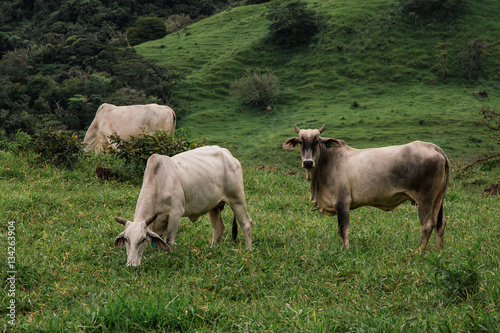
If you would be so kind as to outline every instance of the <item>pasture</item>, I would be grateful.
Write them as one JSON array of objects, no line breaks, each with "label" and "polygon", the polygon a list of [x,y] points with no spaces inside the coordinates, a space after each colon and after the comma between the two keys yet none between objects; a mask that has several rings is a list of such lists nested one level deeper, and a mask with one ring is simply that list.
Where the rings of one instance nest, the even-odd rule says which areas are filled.
[{"label": "pasture", "polygon": [[[254,250],[245,252],[241,232],[238,243],[233,243],[229,231],[233,213],[227,208],[222,212],[227,230],[219,247],[210,247],[211,228],[206,215],[195,223],[183,218],[177,237],[177,251],[169,253],[160,252],[148,246],[140,268],[126,268],[126,251],[113,248],[113,240],[124,228],[113,220],[113,215],[132,219],[141,184],[98,181],[93,174],[96,159],[84,162],[74,171],[66,171],[46,166],[32,165],[26,157],[0,152],[0,189],[2,248],[0,253],[2,289],[7,290],[7,221],[15,221],[16,257],[15,303],[16,313],[15,329],[19,332],[164,332],[180,331],[201,332],[347,332],[388,331],[419,332],[498,331],[500,327],[499,309],[500,291],[500,207],[498,197],[482,197],[483,188],[500,177],[499,168],[488,171],[477,169],[470,173],[458,175],[454,169],[444,208],[448,220],[444,251],[437,250],[432,235],[427,251],[416,253],[420,235],[416,207],[404,204],[392,212],[383,212],[374,208],[361,208],[351,213],[351,250],[341,248],[336,220],[320,214],[309,202],[308,184],[303,175],[287,175],[282,167],[278,172],[260,171],[249,162],[243,163],[248,210],[254,221]],[[9,327],[6,309],[10,298],[4,292],[0,328]]]},{"label": "pasture", "polygon": [[[200,21],[175,34],[137,46],[137,53],[167,66],[181,77],[172,94],[180,127],[189,126],[196,137],[207,137],[207,143],[225,146],[242,162],[248,210],[253,220],[253,252],[245,251],[241,233],[237,243],[232,242],[229,230],[233,212],[227,207],[222,214],[227,228],[221,244],[210,248],[211,228],[206,216],[195,222],[183,219],[176,237],[177,251],[165,253],[147,246],[141,267],[127,269],[125,249],[114,249],[113,240],[124,229],[112,217],[132,218],[142,182],[99,181],[92,173],[106,158],[90,157],[71,171],[32,163],[30,156],[0,151],[0,257],[3,294],[1,307],[0,328],[22,332],[438,332],[500,331],[500,208],[498,196],[482,197],[483,189],[500,179],[498,162],[460,173],[464,165],[499,148],[479,121],[481,105],[497,109],[499,42],[496,34],[499,20],[495,1],[468,2],[467,14],[454,21],[412,25],[397,19],[392,0],[305,1],[325,19],[324,28],[308,47],[287,51],[265,44],[267,4],[236,7]],[[391,213],[365,207],[351,212],[351,249],[343,250],[337,231],[337,220],[320,214],[309,201],[309,186],[300,167],[299,151],[283,151],[282,142],[295,134],[293,126],[317,128],[326,123],[324,136],[337,138],[356,148],[400,144],[415,140],[431,141],[441,146],[450,158],[453,170],[443,209],[448,221],[443,250],[436,250],[434,233],[425,252],[417,252],[420,236],[417,208],[406,202]],[[248,69],[270,69],[279,77],[285,96],[268,110],[241,103],[228,95],[230,84]],[[473,81],[458,72],[457,58],[462,47],[475,38],[489,42],[482,69]],[[444,80],[436,69],[436,47],[446,42],[457,71]],[[15,252],[8,250],[9,220],[15,223]],[[15,284],[10,281],[8,257],[15,257]],[[15,299],[15,326],[9,324],[10,304]],[[256,170],[259,164],[277,166],[278,172]],[[478,97],[477,90],[488,90],[489,100]],[[287,175],[288,168],[301,174]]]}]

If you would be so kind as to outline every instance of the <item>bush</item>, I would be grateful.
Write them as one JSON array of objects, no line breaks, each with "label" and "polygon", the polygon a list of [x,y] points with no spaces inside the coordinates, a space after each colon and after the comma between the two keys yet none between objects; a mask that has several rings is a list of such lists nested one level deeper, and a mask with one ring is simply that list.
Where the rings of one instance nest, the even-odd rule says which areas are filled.
[{"label": "bush", "polygon": [[180,29],[190,24],[191,23],[191,19],[189,15],[186,15],[182,13],[180,14],[175,14],[168,17],[165,23],[165,25],[167,33],[169,33],[176,32],[179,39],[180,37]]},{"label": "bush", "polygon": [[175,135],[171,135],[167,132],[163,130],[150,134],[144,132],[137,136],[133,136],[127,141],[123,140],[115,133],[110,136],[111,143],[117,146],[110,151],[114,155],[124,160],[129,164],[130,170],[126,171],[133,178],[142,176],[146,166],[148,158],[153,154],[158,154],[171,156],[205,145],[205,137],[200,141],[192,138],[188,130],[182,128],[175,131]]},{"label": "bush", "polygon": [[470,81],[477,73],[480,69],[484,58],[486,54],[487,42],[484,41],[470,40],[466,47],[462,48],[461,52],[459,56],[459,64],[460,68],[466,70],[467,74]]},{"label": "bush", "polygon": [[238,80],[231,85],[231,94],[237,98],[242,100],[246,103],[251,103],[258,105],[268,106],[280,96],[280,88],[278,83],[278,79],[269,69],[265,72],[255,71],[251,71],[250,68],[247,72],[246,76]]},{"label": "bush", "polygon": [[311,37],[315,35],[318,31],[318,27],[316,21],[316,14],[315,10],[307,9],[307,4],[299,0],[290,2],[280,3],[272,8],[268,13],[266,17],[269,20],[273,22],[269,27],[269,37],[274,44],[287,48],[292,47],[309,42]]},{"label": "bush", "polygon": [[65,168],[72,169],[79,160],[83,158],[84,154],[84,150],[83,149],[85,145],[77,136],[77,135],[67,131],[54,131],[51,129],[46,129],[40,135],[34,135],[33,150],[38,156],[41,161],[47,162],[56,166]]},{"label": "bush", "polygon": [[166,34],[166,32],[163,19],[156,17],[139,17],[133,25],[127,29],[127,37],[129,42],[132,46],[140,44],[147,41],[152,40],[163,38]]},{"label": "bush", "polygon": [[33,138],[30,135],[20,130],[18,130],[13,139],[9,140],[5,139],[0,141],[0,150],[9,151],[18,154],[29,152],[31,150]]},{"label": "bush", "polygon": [[414,19],[421,18],[429,18],[433,17],[440,18],[451,18],[455,17],[457,13],[461,11],[463,6],[467,0],[399,0],[402,4],[402,12],[407,15],[416,16]]},{"label": "bush", "polygon": [[260,4],[269,2],[271,0],[247,0],[242,3],[245,5]]}]

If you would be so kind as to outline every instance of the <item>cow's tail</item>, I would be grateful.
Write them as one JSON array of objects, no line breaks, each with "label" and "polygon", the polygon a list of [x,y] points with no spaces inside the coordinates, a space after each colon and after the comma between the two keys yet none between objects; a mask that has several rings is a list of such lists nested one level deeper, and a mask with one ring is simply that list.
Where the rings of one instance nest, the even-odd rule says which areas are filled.
[{"label": "cow's tail", "polygon": [[442,149],[439,148],[438,152],[444,157],[445,161],[445,183],[442,192],[442,197],[440,209],[438,214],[436,226],[436,230],[441,230],[443,222],[443,205],[444,203],[445,193],[449,184],[450,174],[450,164],[449,160],[447,156]]},{"label": "cow's tail", "polygon": [[438,215],[436,227],[436,230],[440,230],[442,226],[443,216],[443,208],[444,196],[442,201],[440,209]]},{"label": "cow's tail", "polygon": [[236,219],[235,215],[234,217],[233,215],[232,232],[232,236],[233,240],[236,240],[237,238],[238,231],[238,227]]}]

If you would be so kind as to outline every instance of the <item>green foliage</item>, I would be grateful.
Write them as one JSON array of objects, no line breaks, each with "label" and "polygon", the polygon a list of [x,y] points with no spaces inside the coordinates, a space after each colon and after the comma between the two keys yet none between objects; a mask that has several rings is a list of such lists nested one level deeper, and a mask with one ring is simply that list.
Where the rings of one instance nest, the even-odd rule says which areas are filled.
[{"label": "green foliage", "polygon": [[191,19],[189,15],[186,15],[182,13],[180,14],[175,14],[168,17],[165,23],[165,25],[167,33],[177,32],[178,39],[180,36],[179,30],[184,27],[190,24],[191,23]]},{"label": "green foliage", "polygon": [[175,135],[171,135],[167,132],[162,130],[149,134],[144,132],[137,136],[132,136],[129,140],[125,141],[118,135],[114,132],[110,137],[110,141],[115,146],[110,153],[124,160],[129,164],[130,170],[125,173],[132,173],[132,178],[138,177],[142,177],[148,158],[153,154],[157,154],[170,156],[205,145],[205,139],[200,140],[192,138],[188,130],[181,128],[176,130]]},{"label": "green foliage", "polygon": [[467,44],[461,51],[459,58],[459,63],[461,68],[465,69],[468,75],[469,80],[478,75],[478,72],[481,68],[482,63],[484,62],[484,58],[486,54],[487,42],[483,41],[475,40],[470,40]]},{"label": "green foliage", "polygon": [[270,2],[270,0],[245,0],[243,1],[244,5],[260,4]]},{"label": "green foliage", "polygon": [[130,44],[131,45],[135,45],[151,40],[158,39],[164,37],[166,33],[163,19],[156,17],[140,17],[132,26],[127,29],[127,38]]},{"label": "green foliage", "polygon": [[231,86],[231,94],[240,100],[246,103],[252,103],[256,105],[268,106],[279,98],[281,94],[279,83],[279,79],[269,70],[263,72],[256,70],[252,70],[248,69],[246,75],[242,78],[234,82]]},{"label": "green foliage", "polygon": [[12,152],[16,154],[16,155],[21,154],[28,154],[33,150],[32,148],[33,138],[28,134],[20,130],[13,136],[12,140],[5,139],[0,141],[0,150]]},{"label": "green foliage", "polygon": [[[73,36],[54,41],[55,44],[34,47],[23,52],[17,51],[8,52],[0,61],[1,84],[0,89],[0,129],[11,135],[19,129],[31,133],[36,133],[46,127],[84,131],[91,122],[98,107],[104,102],[114,102],[118,105],[127,104],[134,102],[141,103],[166,101],[170,103],[172,79],[176,77],[163,68],[141,58],[131,49],[126,49],[108,44],[106,40],[99,40],[99,35]],[[123,89],[134,93],[129,95],[124,93]]]},{"label": "green foliage", "polygon": [[433,18],[439,19],[448,18],[453,18],[462,11],[468,0],[399,0],[402,6],[402,12],[409,18],[413,17],[414,21],[420,18],[426,19]]},{"label": "green foliage", "polygon": [[84,157],[84,142],[74,134],[67,131],[55,131],[51,129],[45,129],[42,133],[33,136],[33,150],[38,156],[39,160],[49,163],[55,166],[71,169]]},{"label": "green foliage", "polygon": [[293,47],[299,45],[308,43],[312,37],[318,32],[318,27],[316,21],[316,13],[313,9],[308,9],[306,3],[300,0],[294,1],[285,1],[279,2],[270,9],[266,16],[266,18],[272,22],[269,28],[269,34],[270,40],[275,44],[287,48]]},{"label": "green foliage", "polygon": [[441,75],[442,79],[446,79],[449,73],[449,53],[447,47],[451,44],[449,43],[438,43],[437,47],[436,45],[435,65],[434,65],[436,69]]}]

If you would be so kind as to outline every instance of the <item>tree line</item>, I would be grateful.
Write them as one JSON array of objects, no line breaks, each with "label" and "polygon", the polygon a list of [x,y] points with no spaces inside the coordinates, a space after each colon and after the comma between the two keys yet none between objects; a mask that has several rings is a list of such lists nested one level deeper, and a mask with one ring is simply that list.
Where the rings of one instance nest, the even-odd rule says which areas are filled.
[{"label": "tree line", "polygon": [[0,7],[0,138],[8,137],[21,130],[27,133],[40,133],[44,128],[67,129],[75,131],[84,131],[91,121],[99,105],[105,102],[117,104],[135,104],[155,102],[166,104],[176,103],[171,98],[172,86],[179,78],[171,69],[159,66],[136,55],[127,36],[141,29],[138,34],[142,37],[134,43],[163,37],[166,33],[165,26],[160,32],[150,28],[154,23],[144,25],[145,18],[152,18],[151,22],[164,22],[167,17],[181,13],[196,21],[230,5],[230,0],[171,0],[167,2],[160,0],[2,0]]}]

